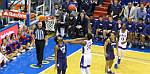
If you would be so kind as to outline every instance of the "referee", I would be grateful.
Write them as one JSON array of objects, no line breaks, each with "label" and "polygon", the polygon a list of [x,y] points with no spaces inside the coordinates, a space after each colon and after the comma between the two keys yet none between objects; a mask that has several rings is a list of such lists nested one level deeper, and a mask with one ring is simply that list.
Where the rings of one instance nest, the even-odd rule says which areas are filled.
[{"label": "referee", "polygon": [[37,61],[38,61],[37,65],[38,67],[42,67],[43,53],[45,44],[45,40],[46,32],[44,28],[43,29],[42,25],[43,27],[42,22],[38,22],[37,28],[34,30],[35,43],[36,49]]}]

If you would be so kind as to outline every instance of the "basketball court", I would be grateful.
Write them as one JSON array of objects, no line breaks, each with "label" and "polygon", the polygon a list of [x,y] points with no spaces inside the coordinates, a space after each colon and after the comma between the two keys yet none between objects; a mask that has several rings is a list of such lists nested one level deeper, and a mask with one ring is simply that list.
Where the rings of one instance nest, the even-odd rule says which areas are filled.
[{"label": "basketball court", "polygon": [[[121,66],[120,64],[119,69],[113,69],[113,71],[117,74],[148,74],[150,69],[150,54],[148,53],[137,52],[131,51],[127,51],[125,54],[125,56],[122,61]],[[93,45],[92,48],[92,59],[93,57],[92,61],[91,70],[91,74],[104,74],[105,61],[103,53],[104,53],[103,50],[104,49],[103,46]],[[79,69],[80,62],[81,52],[82,51],[78,50],[68,57],[68,65],[67,74],[80,74],[80,67]],[[54,66],[51,67],[41,72],[40,74],[50,74],[48,73],[56,74],[56,71],[54,71]]]},{"label": "basketball court", "polygon": [[[20,56],[15,60],[11,61],[7,66],[6,68],[0,70],[0,74],[12,74],[10,73],[17,74],[56,74],[56,72],[54,69],[54,60],[52,59],[50,61],[49,57],[51,56],[51,59],[52,57],[54,52],[53,50],[55,43],[53,39],[54,38],[49,39],[48,46],[46,46],[44,52],[44,56],[45,60],[43,62],[43,67],[41,68],[37,68],[33,65],[37,63],[35,49],[29,51]],[[119,69],[113,69],[113,71],[117,74],[149,74],[150,70],[150,50],[148,49],[143,50],[145,51],[138,51],[138,48],[137,51],[133,51],[133,49],[132,49],[125,51],[125,56],[122,61],[119,67]],[[101,43],[99,42],[94,42],[94,44],[92,46],[92,61],[91,70],[91,74],[104,74],[105,60],[103,52],[104,54],[104,49]],[[80,74],[80,67],[81,49],[80,51],[81,46],[79,45],[69,44],[67,45],[68,51],[68,64],[67,73],[65,74]]]}]

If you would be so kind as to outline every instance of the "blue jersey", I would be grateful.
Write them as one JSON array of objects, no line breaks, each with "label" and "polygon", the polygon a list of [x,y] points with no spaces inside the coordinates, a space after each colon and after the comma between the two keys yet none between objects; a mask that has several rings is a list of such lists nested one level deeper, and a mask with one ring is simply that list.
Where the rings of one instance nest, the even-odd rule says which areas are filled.
[{"label": "blue jersey", "polygon": [[116,45],[116,40],[113,42],[109,37],[110,41],[106,47],[106,53],[109,54],[114,54],[114,49]]},{"label": "blue jersey", "polygon": [[113,42],[110,38],[110,43],[108,43],[108,45],[106,47],[106,54],[107,52],[106,60],[113,60],[115,57],[114,52],[114,48],[116,45],[116,40]]},{"label": "blue jersey", "polygon": [[112,21],[113,22],[107,21],[105,23],[105,29],[108,30],[116,31],[116,22]]},{"label": "blue jersey", "polygon": [[130,32],[135,32],[136,30],[135,23],[131,22],[132,23],[127,22],[126,25],[127,30]]},{"label": "blue jersey", "polygon": [[92,22],[92,27],[91,25],[92,29],[92,33],[96,34],[96,31],[99,21],[98,19],[94,19]]},{"label": "blue jersey", "polygon": [[26,41],[29,42],[31,42],[31,36],[29,34],[25,34],[25,35],[27,39]]},{"label": "blue jersey", "polygon": [[137,33],[141,33],[139,34],[143,33],[145,26],[145,24],[144,23],[140,24],[140,23],[136,25],[136,29]]},{"label": "blue jersey", "polygon": [[144,30],[144,35],[149,36],[150,36],[150,25],[147,25]]},{"label": "blue jersey", "polygon": [[57,57],[59,61],[59,59],[62,60],[66,60],[66,56],[67,50],[66,43],[65,45],[64,41],[62,45],[56,45],[58,46]]},{"label": "blue jersey", "polygon": [[98,21],[98,23],[97,28],[103,30],[104,28],[104,21]]}]

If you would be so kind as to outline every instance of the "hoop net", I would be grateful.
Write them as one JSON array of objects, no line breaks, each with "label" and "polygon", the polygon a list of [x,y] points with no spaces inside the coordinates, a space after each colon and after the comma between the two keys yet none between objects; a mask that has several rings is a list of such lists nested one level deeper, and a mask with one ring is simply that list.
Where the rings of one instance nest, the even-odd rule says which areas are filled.
[{"label": "hoop net", "polygon": [[55,17],[51,16],[46,16],[46,21],[45,19],[46,26],[46,30],[51,31],[55,31],[55,19],[56,21]]}]

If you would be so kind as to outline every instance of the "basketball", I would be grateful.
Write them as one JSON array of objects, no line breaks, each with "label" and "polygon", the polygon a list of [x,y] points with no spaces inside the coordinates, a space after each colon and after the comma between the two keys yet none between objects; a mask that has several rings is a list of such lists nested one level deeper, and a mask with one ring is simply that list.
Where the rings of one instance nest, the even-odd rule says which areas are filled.
[{"label": "basketball", "polygon": [[76,10],[76,6],[72,4],[71,3],[68,7],[69,12],[70,11],[72,11]]},{"label": "basketball", "polygon": [[38,18],[39,21],[44,21],[45,20],[45,16],[44,15],[40,15]]}]

